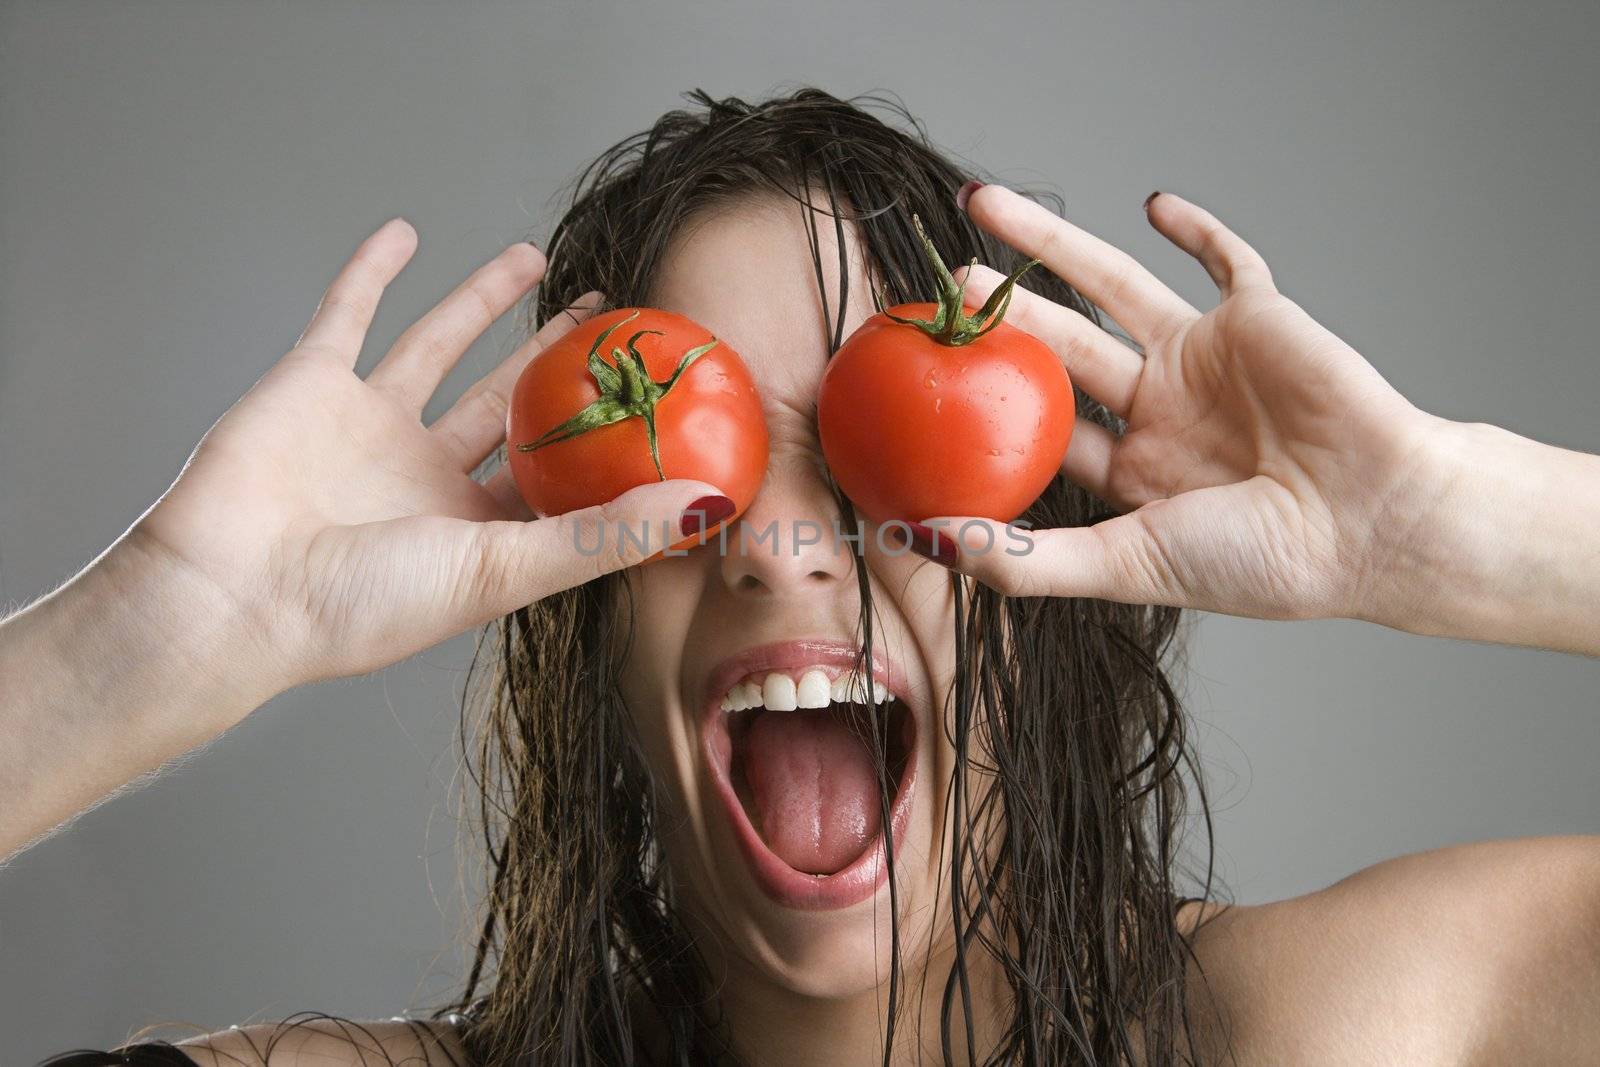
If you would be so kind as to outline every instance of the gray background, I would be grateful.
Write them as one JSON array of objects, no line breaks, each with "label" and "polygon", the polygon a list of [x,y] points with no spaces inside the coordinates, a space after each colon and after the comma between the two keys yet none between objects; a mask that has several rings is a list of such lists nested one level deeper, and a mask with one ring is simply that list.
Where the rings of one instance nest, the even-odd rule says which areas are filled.
[{"label": "gray background", "polygon": [[[1411,399],[1442,416],[1493,421],[1550,442],[1600,452],[1600,365],[1594,353],[1597,19],[1580,5],[1211,4],[1200,6],[921,4],[895,15],[862,3],[483,5],[211,3],[7,4],[0,26],[0,599],[23,602],[65,578],[120,533],[166,486],[201,433],[294,339],[332,273],[364,235],[394,213],[416,224],[422,247],[380,311],[363,366],[474,266],[517,237],[549,234],[551,194],[604,146],[646,125],[692,87],[745,95],[810,82],[842,96],[883,86],[900,94],[938,141],[1014,183],[1055,184],[1074,219],[1132,251],[1197,302],[1212,298],[1202,273],[1146,227],[1138,205],[1150,188],[1172,188],[1205,203],[1262,249],[1286,290],[1363,351]],[[457,694],[472,644],[465,636],[375,676],[292,691],[155,783],[107,804],[0,872],[0,1063],[123,1038],[132,1026],[170,1018],[214,1027],[311,1008],[382,1017],[446,991],[461,973],[452,787]],[[1348,622],[1288,624],[1210,617],[1199,621],[1186,685],[1216,793],[1221,870],[1244,902],[1304,892],[1396,853],[1497,836],[1600,831],[1600,662],[1563,655],[1427,639]],[[475,348],[430,414],[513,344],[506,322]]]}]

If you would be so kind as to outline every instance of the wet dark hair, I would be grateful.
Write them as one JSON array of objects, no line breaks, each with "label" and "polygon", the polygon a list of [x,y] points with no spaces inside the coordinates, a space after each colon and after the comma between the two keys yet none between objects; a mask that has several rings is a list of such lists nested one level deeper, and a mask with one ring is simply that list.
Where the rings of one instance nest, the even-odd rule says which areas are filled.
[{"label": "wet dark hair", "polygon": [[[953,574],[957,670],[948,723],[957,761],[948,796],[955,817],[946,892],[956,958],[942,981],[940,1029],[944,1062],[1107,1065],[1198,1062],[1187,967],[1194,954],[1174,921],[1190,792],[1203,823],[1200,899],[1212,896],[1210,812],[1177,694],[1163,666],[1178,650],[1179,610],[1077,598],[1009,598]],[[630,575],[606,576],[514,612],[483,633],[463,701],[462,735],[489,880],[473,963],[459,996],[433,1018],[454,1025],[470,1062],[481,1066],[739,1063],[711,978],[673,898],[656,829],[662,810],[618,687],[631,636]],[[932,297],[935,283],[910,221],[915,211],[948,263],[977,259],[1009,274],[1022,257],[974,227],[953,196],[973,174],[945,156],[898,101],[882,95],[842,100],[810,87],[757,103],[691,92],[690,104],[608,149],[575,180],[571,203],[547,244],[550,268],[524,313],[528,333],[595,289],[613,306],[647,305],[669,249],[691,220],[754,195],[788,196],[805,218],[833,352],[842,341],[848,292],[845,227],[857,229],[874,285],[891,304]],[[968,966],[978,952],[999,963],[1010,991],[1009,1020],[995,1047],[982,1048],[961,1020],[974,1018]],[[1102,501],[1058,476],[1022,519],[1038,527],[1088,525],[1113,514]],[[883,1063],[894,1053],[906,981],[896,913]],[[1037,268],[1021,284],[1098,322],[1098,312],[1061,280]],[[819,200],[840,248],[839,291],[828,293],[817,234]],[[855,543],[863,660],[872,654],[872,612],[868,573]],[[1078,416],[1120,431],[1118,419],[1080,392]],[[891,788],[879,748],[881,824],[888,836]],[[854,525],[849,500],[838,497],[842,518]],[[1061,212],[1059,197],[1029,193]],[[891,859],[890,906],[898,907]]]},{"label": "wet dark hair", "polygon": [[[958,662],[952,728],[956,754],[948,909],[955,928],[956,960],[944,982],[941,1027],[946,1062],[1056,1064],[1177,1063],[1193,1045],[1185,978],[1189,947],[1175,925],[1177,867],[1189,787],[1205,819],[1203,895],[1211,893],[1210,818],[1179,701],[1162,665],[1178,634],[1178,610],[1081,599],[1009,598],[954,575]],[[468,723],[491,878],[479,947],[458,1008],[470,1019],[461,1036],[477,1063],[735,1063],[712,983],[672,898],[655,829],[660,810],[617,686],[630,639],[629,577],[614,574],[506,616],[478,668],[483,720]],[[842,342],[848,293],[845,226],[857,228],[874,284],[891,304],[932,296],[934,279],[910,222],[914,211],[948,262],[976,259],[1009,273],[1022,258],[973,226],[953,196],[972,175],[941,153],[899,103],[882,95],[845,101],[810,88],[756,103],[692,92],[690,103],[609,149],[582,173],[548,247],[551,261],[525,327],[531,331],[593,289],[615,306],[647,305],[672,242],[701,214],[762,193],[791,198],[807,223],[832,351]],[[979,1049],[960,1019],[973,1018],[967,960],[982,951],[1001,963],[1012,995],[1010,1022],[997,1048]],[[1105,504],[1059,477],[1023,517],[1036,526],[1086,525],[1111,515]],[[816,229],[818,200],[838,233],[840,290],[827,292]],[[1035,269],[1024,286],[1099,321],[1095,309],[1062,281]],[[883,1062],[888,1063],[904,994],[897,917]],[[856,544],[863,656],[870,655],[872,623],[869,581]],[[1119,430],[1116,418],[1080,393],[1079,416]],[[880,780],[885,829],[892,785]]]}]

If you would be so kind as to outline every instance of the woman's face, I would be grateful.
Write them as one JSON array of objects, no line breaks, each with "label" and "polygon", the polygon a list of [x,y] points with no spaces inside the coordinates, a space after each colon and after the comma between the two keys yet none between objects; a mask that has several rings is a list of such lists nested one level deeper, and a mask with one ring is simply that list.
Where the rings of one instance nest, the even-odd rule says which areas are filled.
[{"label": "woman's face", "polygon": [[[878,541],[876,526],[865,526],[865,551],[874,607],[873,640],[881,702],[844,702],[856,651],[860,601],[853,553],[826,479],[815,423],[816,397],[828,355],[829,315],[837,315],[838,253],[831,217],[816,217],[829,309],[824,311],[805,223],[792,199],[753,198],[707,212],[683,230],[666,261],[650,303],[699,321],[744,358],[760,389],[771,439],[770,463],[761,491],[721,550],[716,542],[634,572],[636,636],[622,686],[664,800],[660,831],[683,911],[715,973],[831,999],[863,993],[888,978],[891,900],[883,856],[877,762],[860,730],[875,721],[886,736],[902,954],[908,959],[930,950],[942,860],[939,847],[951,758],[941,713],[954,662],[947,571]],[[850,277],[845,335],[873,313],[857,236],[846,227]]]}]

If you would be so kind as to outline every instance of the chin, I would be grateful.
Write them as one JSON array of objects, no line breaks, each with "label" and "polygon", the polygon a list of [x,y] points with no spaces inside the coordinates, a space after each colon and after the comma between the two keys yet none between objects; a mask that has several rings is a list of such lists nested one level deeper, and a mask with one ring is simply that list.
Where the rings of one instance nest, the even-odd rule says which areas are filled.
[{"label": "chin", "polygon": [[[763,922],[766,917],[751,917],[760,929],[749,929],[747,938],[734,949],[774,984],[796,995],[823,1000],[846,1000],[858,998],[884,986],[890,979],[892,932],[886,893],[876,916],[869,907],[858,914],[811,917],[798,921]],[[908,940],[908,923],[902,918],[901,929],[903,964]]]}]

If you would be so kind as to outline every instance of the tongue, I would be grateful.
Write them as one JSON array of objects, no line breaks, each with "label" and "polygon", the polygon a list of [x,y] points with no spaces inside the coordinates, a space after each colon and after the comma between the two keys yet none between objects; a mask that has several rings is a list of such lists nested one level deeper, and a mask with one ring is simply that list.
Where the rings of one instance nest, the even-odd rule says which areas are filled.
[{"label": "tongue", "polygon": [[880,800],[876,773],[867,744],[828,708],[761,713],[752,722],[746,739],[744,771],[754,797],[764,841],[776,855],[798,870],[816,875],[837,872],[859,856],[880,831]]}]

